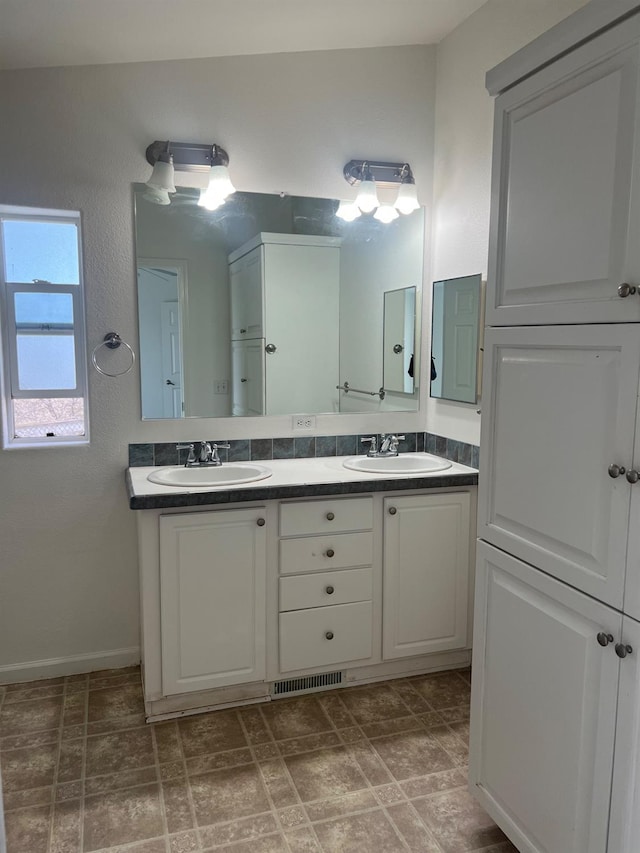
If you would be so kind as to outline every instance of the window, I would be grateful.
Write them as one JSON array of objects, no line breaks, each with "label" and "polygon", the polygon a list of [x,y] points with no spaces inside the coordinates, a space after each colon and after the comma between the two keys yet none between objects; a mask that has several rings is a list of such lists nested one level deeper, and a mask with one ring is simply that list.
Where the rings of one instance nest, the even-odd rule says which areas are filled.
[{"label": "window", "polygon": [[0,207],[0,243],[2,366],[4,412],[3,425],[4,447],[59,445],[88,442],[88,424],[86,400],[86,361],[80,229],[79,213],[7,207]]}]

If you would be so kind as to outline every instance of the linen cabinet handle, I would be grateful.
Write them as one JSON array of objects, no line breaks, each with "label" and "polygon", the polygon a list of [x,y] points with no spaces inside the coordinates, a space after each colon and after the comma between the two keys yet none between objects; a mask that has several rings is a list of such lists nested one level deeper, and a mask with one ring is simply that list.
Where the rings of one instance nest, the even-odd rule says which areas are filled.
[{"label": "linen cabinet handle", "polygon": [[333,521],[335,518],[335,514],[332,512],[330,511],[326,513],[326,519],[329,521]]},{"label": "linen cabinet handle", "polygon": [[335,554],[335,553],[334,549],[330,548],[325,552],[325,556],[329,558],[333,558]]},{"label": "linen cabinet handle", "polygon": [[615,479],[622,475],[626,474],[626,470],[624,466],[619,466],[613,462],[608,468],[608,473],[610,477]]},{"label": "linen cabinet handle", "polygon": [[605,647],[613,642],[614,638],[610,633],[600,632],[597,635],[597,640],[599,644],[603,647]]},{"label": "linen cabinet handle", "polygon": [[334,592],[335,591],[333,586],[330,585],[325,588],[326,595],[332,595]]},{"label": "linen cabinet handle", "polygon": [[328,640],[332,640],[334,637],[334,633],[331,631],[327,631],[325,634],[325,638]]},{"label": "linen cabinet handle", "polygon": [[388,513],[391,515],[395,515],[397,512],[397,508],[393,506],[389,508]]},{"label": "linen cabinet handle", "polygon": [[619,643],[615,645],[615,652],[619,658],[624,658],[633,652],[632,646],[628,644]]},{"label": "linen cabinet handle", "polygon": [[264,518],[261,517],[257,519],[257,525],[261,527],[265,525],[266,522]]},{"label": "linen cabinet handle", "polygon": [[640,474],[636,469],[631,469],[626,472],[626,477],[627,481],[631,484],[636,484],[640,478]]},{"label": "linen cabinet handle", "polygon": [[636,287],[625,282],[623,282],[618,286],[617,291],[619,297],[625,298],[636,293]]}]

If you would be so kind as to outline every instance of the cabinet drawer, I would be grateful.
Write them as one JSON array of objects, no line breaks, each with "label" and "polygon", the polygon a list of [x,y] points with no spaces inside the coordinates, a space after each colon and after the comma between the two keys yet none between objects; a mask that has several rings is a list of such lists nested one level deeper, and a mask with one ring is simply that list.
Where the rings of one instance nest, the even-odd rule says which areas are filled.
[{"label": "cabinet drawer", "polygon": [[369,601],[372,597],[372,568],[363,568],[332,572],[321,572],[313,574],[280,578],[280,611],[287,611],[331,605],[338,605],[350,602]]},{"label": "cabinet drawer", "polygon": [[371,532],[355,533],[286,539],[280,542],[280,573],[284,575],[321,570],[346,568],[371,565],[373,558],[373,538]]},{"label": "cabinet drawer", "polygon": [[360,602],[334,606],[288,612],[280,615],[280,671],[284,672],[331,665],[349,661],[370,658],[372,653],[372,602]]},{"label": "cabinet drawer", "polygon": [[294,502],[282,504],[280,508],[280,535],[285,536],[372,529],[373,523],[373,506],[371,497],[352,499],[336,498],[319,501]]}]

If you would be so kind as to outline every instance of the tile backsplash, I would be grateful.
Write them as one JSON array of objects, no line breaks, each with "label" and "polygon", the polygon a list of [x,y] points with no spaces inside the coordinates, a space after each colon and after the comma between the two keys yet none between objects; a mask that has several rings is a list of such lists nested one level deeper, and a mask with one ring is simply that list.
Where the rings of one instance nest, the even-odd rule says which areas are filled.
[{"label": "tile backsplash", "polygon": [[[221,461],[244,461],[341,456],[353,455],[366,452],[366,447],[359,441],[363,437],[368,437],[371,433],[364,435],[348,435],[326,436],[309,435],[293,437],[226,440],[219,438],[210,440],[220,444],[230,444],[229,450],[219,449]],[[407,432],[399,447],[400,452],[428,452],[473,467],[478,467],[479,447],[428,433],[415,433]],[[178,451],[174,443],[141,443],[129,445],[129,467],[156,466],[181,464],[186,461],[187,451]]]}]

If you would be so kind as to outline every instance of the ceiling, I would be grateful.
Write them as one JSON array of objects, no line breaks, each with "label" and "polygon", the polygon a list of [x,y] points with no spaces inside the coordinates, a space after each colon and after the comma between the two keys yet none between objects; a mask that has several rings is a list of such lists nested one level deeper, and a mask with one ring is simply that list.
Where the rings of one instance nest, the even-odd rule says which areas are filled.
[{"label": "ceiling", "polygon": [[236,55],[437,43],[460,23],[484,4],[487,0],[0,0],[0,69],[131,62]]}]

